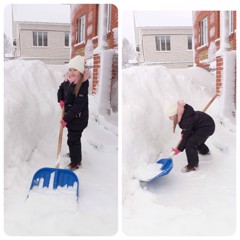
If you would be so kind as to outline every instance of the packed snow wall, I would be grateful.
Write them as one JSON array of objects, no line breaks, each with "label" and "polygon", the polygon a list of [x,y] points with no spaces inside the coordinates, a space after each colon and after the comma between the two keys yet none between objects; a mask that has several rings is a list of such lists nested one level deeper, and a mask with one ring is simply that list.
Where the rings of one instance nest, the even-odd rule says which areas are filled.
[{"label": "packed snow wall", "polygon": [[[40,61],[27,61],[17,60],[15,61],[10,61],[5,63],[4,70],[4,154],[4,167],[8,169],[4,174],[17,174],[18,166],[23,161],[28,161],[31,154],[37,146],[39,139],[47,132],[59,127],[59,107],[57,103],[57,91],[59,83],[64,79],[60,72],[58,76],[52,74],[47,65]],[[12,184],[8,182],[7,184]]]}]

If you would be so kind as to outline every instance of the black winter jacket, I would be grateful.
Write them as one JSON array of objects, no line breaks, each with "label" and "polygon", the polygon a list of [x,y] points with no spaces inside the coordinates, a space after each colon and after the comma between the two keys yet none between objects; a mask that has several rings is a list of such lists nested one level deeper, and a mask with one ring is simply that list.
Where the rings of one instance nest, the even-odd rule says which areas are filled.
[{"label": "black winter jacket", "polygon": [[179,126],[182,130],[182,139],[178,147],[179,150],[182,151],[185,149],[188,138],[194,134],[207,137],[213,134],[215,130],[215,125],[214,121],[209,115],[204,112],[198,111],[194,111],[194,110],[190,105],[186,104],[184,107],[184,112],[182,116],[180,123],[179,121]]},{"label": "black winter jacket", "polygon": [[60,85],[57,93],[58,101],[59,103],[62,99],[64,102],[64,106],[65,114],[63,118],[64,121],[67,122],[67,127],[73,123],[73,120],[77,120],[82,123],[87,124],[89,116],[88,103],[88,92],[89,82],[88,80],[83,82],[81,87],[77,96],[75,96],[75,86],[77,86],[73,83],[70,84],[69,81],[65,81]]}]

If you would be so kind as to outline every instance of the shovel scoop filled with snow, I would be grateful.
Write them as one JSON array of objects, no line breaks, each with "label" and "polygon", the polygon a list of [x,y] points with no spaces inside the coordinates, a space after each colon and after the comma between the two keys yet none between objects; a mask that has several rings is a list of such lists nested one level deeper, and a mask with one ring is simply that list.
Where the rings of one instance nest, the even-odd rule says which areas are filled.
[{"label": "shovel scoop filled with snow", "polygon": [[66,188],[68,189],[69,187],[77,189],[76,190],[76,195],[78,200],[79,192],[79,183],[78,178],[75,173],[69,170],[64,169],[52,168],[40,168],[34,175],[31,183],[30,190],[43,188],[51,188],[55,190],[59,187]]},{"label": "shovel scoop filled with snow", "polygon": [[158,160],[156,163],[149,164],[146,166],[137,168],[134,174],[136,178],[137,178],[142,182],[146,182],[148,183],[153,181],[161,177],[166,175],[170,172],[173,167],[173,162],[171,158],[166,158]]}]

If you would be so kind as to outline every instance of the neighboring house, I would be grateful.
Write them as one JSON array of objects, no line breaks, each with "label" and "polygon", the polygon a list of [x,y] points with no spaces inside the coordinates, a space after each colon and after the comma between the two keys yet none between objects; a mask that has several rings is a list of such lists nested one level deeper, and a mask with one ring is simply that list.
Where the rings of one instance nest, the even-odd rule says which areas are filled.
[{"label": "neighboring house", "polygon": [[192,37],[193,33],[192,31],[192,27],[175,26],[161,27],[137,27],[138,40],[139,46],[137,47],[139,50],[139,63],[154,64],[160,64],[165,66],[169,68],[184,68],[193,66],[193,48]]},{"label": "neighboring house", "polygon": [[116,6],[111,4],[79,4],[77,5],[71,5],[71,56],[80,55],[85,56],[86,61],[86,65],[92,69],[92,78],[90,82],[91,91],[94,95],[100,87],[105,89],[100,91],[104,96],[109,95],[108,97],[110,101],[111,109],[117,108],[117,100],[112,98],[117,96],[117,93],[112,92],[117,90],[118,78],[118,10]]},{"label": "neighboring house", "polygon": [[230,109],[225,111],[232,111],[228,115],[234,114],[234,110],[230,107],[232,102],[236,103],[236,37],[237,39],[236,30],[236,11],[197,11],[193,13],[195,53],[195,62],[197,66],[202,67],[216,74],[216,93],[223,96],[226,102],[229,101],[225,108]]},{"label": "neighboring house", "polygon": [[70,57],[70,24],[68,23],[35,22],[27,21],[15,21],[14,24],[13,37],[14,41],[12,44],[16,46],[15,57],[27,60],[33,60],[37,59],[49,64],[63,64],[69,61]]}]

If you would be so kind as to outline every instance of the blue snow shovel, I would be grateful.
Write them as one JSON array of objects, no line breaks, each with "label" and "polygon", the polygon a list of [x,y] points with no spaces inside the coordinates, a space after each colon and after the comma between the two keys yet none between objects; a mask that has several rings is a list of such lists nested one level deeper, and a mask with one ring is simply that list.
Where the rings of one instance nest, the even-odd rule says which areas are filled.
[{"label": "blue snow shovel", "polygon": [[[76,191],[77,200],[78,200],[79,194],[79,181],[77,175],[73,172],[69,170],[65,169],[59,169],[60,163],[60,155],[62,143],[63,130],[63,126],[61,124],[60,127],[58,142],[57,155],[57,159],[56,168],[42,168],[37,171],[34,175],[32,179],[31,185],[29,191],[33,189],[36,185],[36,187],[45,188],[53,188],[54,190],[58,187],[74,187],[75,183],[77,188]],[[64,107],[62,110],[62,118],[64,115]]]},{"label": "blue snow shovel", "polygon": [[163,158],[165,159],[161,159],[156,162],[156,164],[159,164],[159,173],[151,178],[147,180],[141,180],[141,182],[144,182],[149,183],[161,177],[166,175],[172,170],[173,166],[173,162],[172,158]]}]

